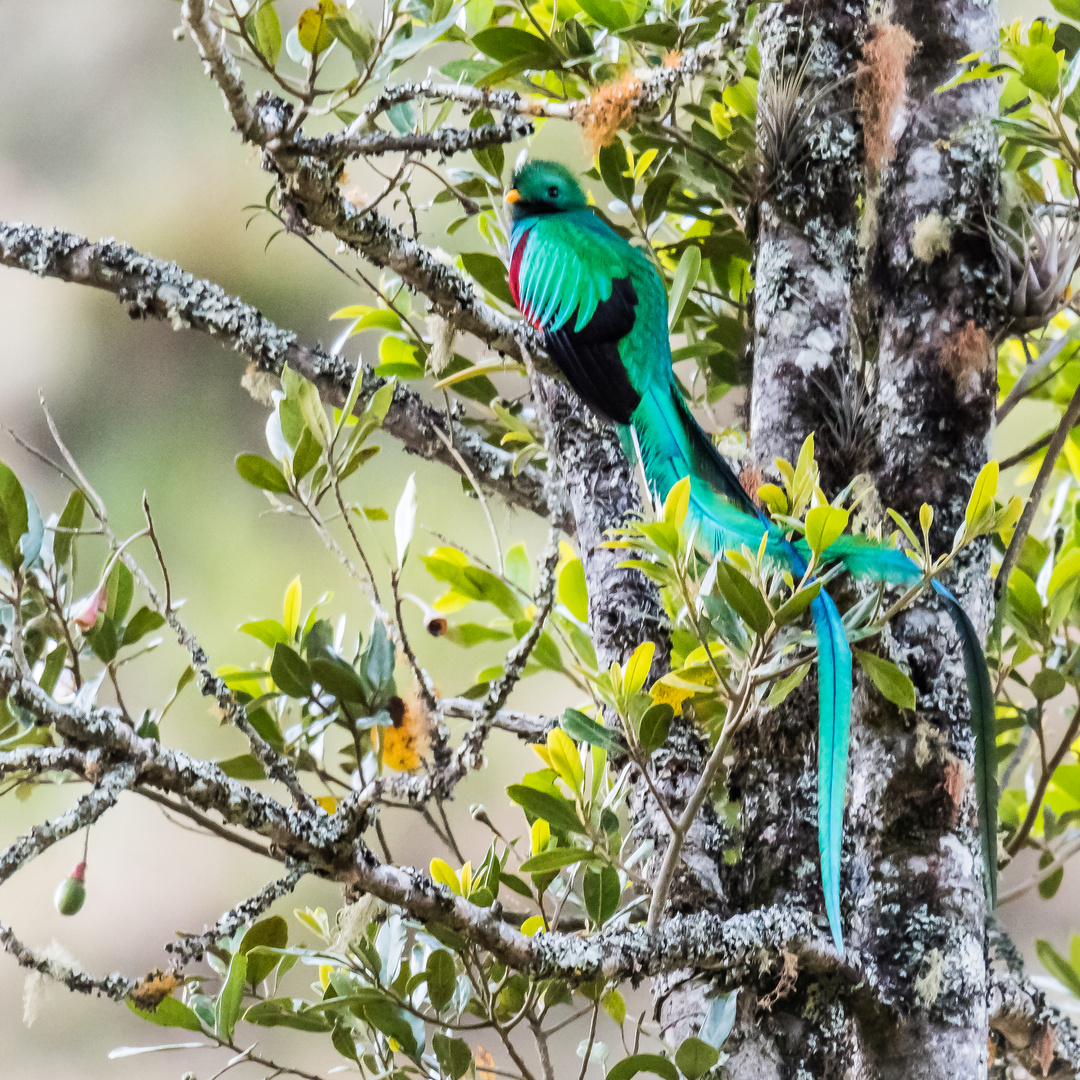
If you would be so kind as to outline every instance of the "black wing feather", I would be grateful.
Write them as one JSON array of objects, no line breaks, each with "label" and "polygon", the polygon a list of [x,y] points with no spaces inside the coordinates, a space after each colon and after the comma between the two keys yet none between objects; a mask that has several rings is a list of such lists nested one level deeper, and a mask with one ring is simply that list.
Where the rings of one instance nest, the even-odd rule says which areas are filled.
[{"label": "black wing feather", "polygon": [[604,418],[627,425],[641,398],[631,384],[618,351],[618,342],[632,330],[637,296],[629,277],[613,279],[612,297],[598,305],[592,318],[579,332],[571,328],[573,318],[561,330],[545,332],[545,343],[548,351],[573,388],[592,410]]}]

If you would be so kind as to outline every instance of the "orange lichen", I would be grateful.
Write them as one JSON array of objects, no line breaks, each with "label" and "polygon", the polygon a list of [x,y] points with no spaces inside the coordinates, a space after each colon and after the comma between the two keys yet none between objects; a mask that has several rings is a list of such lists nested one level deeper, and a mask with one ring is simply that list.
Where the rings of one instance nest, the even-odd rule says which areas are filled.
[{"label": "orange lichen", "polygon": [[990,339],[984,330],[976,326],[973,320],[969,320],[964,327],[949,336],[944,343],[940,356],[941,367],[951,376],[959,389],[987,370],[990,364],[992,351]]},{"label": "orange lichen", "polygon": [[396,695],[390,698],[387,707],[393,726],[373,729],[382,744],[382,759],[384,766],[398,772],[412,772],[420,767],[422,758],[428,747],[430,725],[426,712],[415,699],[406,700]]},{"label": "orange lichen", "polygon": [[862,122],[867,160],[876,172],[895,157],[895,143],[891,134],[892,125],[906,93],[906,67],[919,45],[904,27],[883,21],[870,27],[862,49],[863,59],[857,66],[854,101]]},{"label": "orange lichen", "polygon": [[474,1055],[475,1069],[478,1080],[495,1080],[495,1075],[494,1071],[495,1063],[494,1059],[491,1053],[481,1046],[478,1046]]},{"label": "orange lichen", "polygon": [[759,467],[752,465],[746,465],[739,474],[740,483],[756,504],[760,506],[760,501],[758,497],[758,491],[764,480],[763,472]]},{"label": "orange lichen", "polygon": [[130,991],[128,997],[136,1008],[148,1011],[155,1011],[163,1000],[172,994],[173,990],[183,985],[183,979],[174,973],[157,970],[150,973]]},{"label": "orange lichen", "polygon": [[642,83],[638,76],[630,72],[621,79],[603,86],[593,94],[578,117],[585,138],[595,154],[602,147],[611,144],[618,131],[629,126],[641,97]]}]

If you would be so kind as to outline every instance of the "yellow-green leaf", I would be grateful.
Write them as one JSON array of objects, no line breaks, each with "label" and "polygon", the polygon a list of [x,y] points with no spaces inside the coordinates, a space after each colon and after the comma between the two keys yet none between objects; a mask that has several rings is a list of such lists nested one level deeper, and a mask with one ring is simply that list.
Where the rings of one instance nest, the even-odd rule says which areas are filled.
[{"label": "yellow-green leaf", "polygon": [[887,659],[863,650],[853,649],[855,658],[874,684],[886,699],[902,708],[915,709],[917,705],[914,685],[908,676],[897,666]]},{"label": "yellow-green leaf", "polygon": [[631,696],[643,688],[651,667],[655,649],[654,642],[648,641],[641,644],[637,647],[627,662],[623,677],[624,690],[627,696]]},{"label": "yellow-green leaf", "polygon": [[335,39],[333,34],[326,23],[326,8],[324,3],[320,3],[319,8],[310,8],[303,11],[299,17],[297,25],[298,39],[303,49],[314,56],[327,50]]},{"label": "yellow-green leaf", "polygon": [[849,512],[830,505],[813,507],[808,513],[806,519],[806,539],[815,555],[821,555],[844,531],[849,521]]}]

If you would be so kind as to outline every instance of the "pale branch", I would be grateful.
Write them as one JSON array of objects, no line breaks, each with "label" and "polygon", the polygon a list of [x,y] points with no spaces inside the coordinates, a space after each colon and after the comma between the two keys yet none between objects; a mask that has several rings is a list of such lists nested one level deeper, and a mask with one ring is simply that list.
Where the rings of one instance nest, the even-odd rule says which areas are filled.
[{"label": "pale branch", "polygon": [[809,912],[796,907],[778,906],[724,918],[708,913],[674,916],[662,922],[654,934],[640,925],[620,926],[589,937],[557,932],[526,936],[507,924],[496,907],[479,907],[412,868],[376,864],[369,855],[356,863],[351,884],[385,902],[400,906],[416,919],[433,922],[455,930],[505,965],[541,978],[560,978],[575,984],[596,979],[607,981],[638,979],[690,967],[700,972],[715,972],[725,985],[735,986],[755,978],[782,958],[784,951],[794,954],[804,971],[844,973],[854,981],[855,972],[841,961]]},{"label": "pale branch", "polygon": [[[589,112],[592,98],[566,102],[549,100],[538,96],[524,96],[515,91],[483,88],[461,83],[436,82],[429,78],[417,82],[409,81],[385,88],[364,109],[339,138],[343,141],[360,137],[376,117],[396,105],[415,100],[454,101],[465,106],[468,111],[482,109],[528,117],[569,120],[575,120]],[[684,51],[674,63],[659,68],[650,67],[637,72],[641,86],[636,108],[642,111],[649,111],[683,83],[708,71],[719,61],[726,43],[724,34],[710,41]]]},{"label": "pale branch", "polygon": [[[97,798],[86,796],[95,810],[132,783],[182,794],[187,801],[272,841],[280,857],[296,859],[295,868],[318,872],[399,906],[413,918],[443,923],[507,965],[542,976],[574,980],[637,978],[691,966],[700,971],[722,972],[731,983],[767,968],[786,951],[794,953],[807,970],[841,970],[841,964],[808,913],[792,908],[774,908],[724,919],[708,913],[664,920],[653,935],[640,926],[618,927],[587,940],[566,932],[526,937],[502,918],[501,905],[484,908],[455,895],[414,869],[377,865],[355,835],[351,818],[289,809],[250,787],[228,777],[216,766],[136,735],[111,708],[79,709],[58,704],[35,684],[22,681],[12,660],[0,656],[0,694],[8,694],[75,746],[96,746],[115,766]],[[42,841],[35,835],[18,842],[6,858],[13,869],[35,853]],[[75,808],[70,824],[41,827],[40,835],[56,838],[88,822],[91,816]]]},{"label": "pale branch", "polygon": [[293,891],[300,880],[310,870],[306,864],[287,862],[288,871],[286,875],[266,885],[257,893],[243,901],[221,916],[215,924],[197,935],[182,935],[181,942],[165,944],[165,951],[170,953],[182,964],[202,959],[205,952],[223,938],[229,937],[242,927],[258,918],[277,900]]},{"label": "pale branch", "polygon": [[0,776],[15,773],[24,773],[34,776],[47,772],[72,771],[85,775],[87,755],[81,751],[68,747],[53,747],[27,746],[8,751],[0,752]]},{"label": "pale branch", "polygon": [[408,285],[424,293],[435,308],[459,330],[473,334],[494,348],[518,357],[518,338],[523,335],[539,347],[537,333],[504,315],[483,301],[469,282],[457,270],[438,259],[433,252],[407,236],[377,211],[359,209],[341,195],[338,185],[341,168],[300,154],[291,145],[292,107],[279,98],[261,93],[252,108],[235,62],[230,58],[222,31],[211,17],[204,0],[183,0],[182,19],[196,43],[208,74],[217,83],[242,137],[264,149],[263,166],[278,177],[279,195],[284,205],[309,224],[329,232],[377,267],[391,269]]},{"label": "pale branch", "polygon": [[[548,732],[559,725],[559,718],[531,714],[509,709],[500,709],[494,715],[491,722],[492,728],[508,732],[517,736],[526,742],[531,743],[544,741]],[[443,698],[439,700],[440,710],[444,716],[449,716],[476,721],[484,710],[481,702],[465,698]]]},{"label": "pale branch", "polygon": [[498,122],[465,129],[443,126],[433,131],[399,134],[376,129],[349,135],[328,135],[321,138],[296,138],[290,142],[289,149],[297,153],[333,163],[353,157],[369,157],[398,152],[410,154],[437,153],[443,158],[459,153],[512,142],[533,135],[533,124],[521,115],[509,114]]},{"label": "pale branch", "polygon": [[138,787],[147,786],[182,795],[188,802],[204,811],[216,811],[227,821],[266,838],[279,847],[283,856],[290,855],[318,866],[348,861],[352,854],[352,837],[345,834],[342,821],[317,809],[314,814],[283,806],[274,799],[226,775],[215,763],[198,760],[182,751],[169,749],[152,739],[140,737],[120,719],[118,710],[100,707],[83,709],[58,703],[32,681],[23,679],[10,657],[0,656],[0,697],[10,693],[15,701],[43,723],[52,725],[64,740],[76,748],[97,749],[110,761],[120,759],[132,765],[138,773]]},{"label": "pale branch", "polygon": [[491,683],[483,700],[480,713],[455,753],[450,769],[452,783],[471,769],[479,768],[483,761],[482,752],[494,718],[521,677],[528,659],[539,640],[554,603],[557,580],[556,568],[559,560],[558,528],[553,526],[547,549],[542,559],[536,601],[536,612],[531,626],[508,654],[501,675]]},{"label": "pale branch", "polygon": [[1072,1022],[1030,981],[1012,973],[992,972],[988,989],[988,1004],[991,1029],[1003,1039],[1007,1058],[1023,1067],[1030,1076],[1075,1076],[1080,1074],[1080,1034]]},{"label": "pale branch", "polygon": [[[0,883],[4,882],[21,867],[59,841],[91,825],[115,804],[121,792],[132,787],[137,777],[136,766],[124,762],[107,772],[92,791],[80,797],[76,805],[55,819],[32,827],[28,833],[19,837],[0,854]],[[101,770],[101,765],[95,761],[92,766]]]},{"label": "pale branch", "polygon": [[[316,384],[324,401],[335,406],[343,405],[356,371],[353,365],[318,348],[298,345],[295,333],[280,328],[256,309],[207,280],[197,279],[173,263],[147,255],[112,239],[95,242],[75,234],[18,223],[0,223],[0,265],[26,270],[34,274],[101,289],[116,295],[132,317],[167,320],[175,329],[192,329],[217,336],[261,369],[278,376],[286,364]],[[553,515],[568,527],[568,514],[560,504],[550,501],[542,471],[530,466],[513,475],[513,454],[487,444],[472,429],[447,420],[446,416],[399,383],[382,426],[410,452],[460,471],[460,466],[436,432],[445,432],[479,481],[507,501],[545,517]],[[386,382],[365,367],[360,407]]]},{"label": "pale branch", "polygon": [[1033,484],[1020,518],[1010,540],[996,577],[995,596],[1000,600],[1012,569],[1019,557],[1021,549],[1031,527],[1034,516],[1058,459],[1072,430],[1080,421],[1080,388],[1078,386],[1048,444],[1046,454]]},{"label": "pale branch", "polygon": [[71,991],[86,994],[102,994],[116,1001],[122,1001],[138,984],[137,980],[130,979],[118,972],[112,972],[99,979],[77,969],[60,963],[31,949],[17,938],[12,928],[0,921],[0,946],[14,957],[19,964],[64,985]]}]

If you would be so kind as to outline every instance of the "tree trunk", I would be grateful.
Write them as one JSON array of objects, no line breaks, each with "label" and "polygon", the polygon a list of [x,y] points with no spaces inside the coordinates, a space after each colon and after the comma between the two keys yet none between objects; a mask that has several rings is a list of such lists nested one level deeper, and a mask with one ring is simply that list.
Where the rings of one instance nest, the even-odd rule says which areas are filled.
[{"label": "tree trunk", "polygon": [[[870,267],[880,300],[880,464],[875,475],[882,500],[914,522],[924,500],[938,508],[932,536],[936,554],[950,546],[975,478],[986,459],[996,394],[994,351],[989,340],[999,319],[993,294],[998,274],[981,218],[997,206],[996,84],[977,82],[937,94],[963,55],[997,45],[997,5],[965,0],[896,5],[890,15],[922,45],[909,67],[908,96],[896,158],[882,185],[878,210],[879,234]],[[879,1008],[859,1026],[869,1060],[881,1078],[915,1076],[956,1080],[985,1076],[988,1044],[983,886],[973,774],[973,740],[964,671],[955,635],[940,604],[928,598],[892,622],[883,640],[893,660],[907,665],[918,692],[919,711],[901,714],[864,688],[854,734],[848,831],[856,845],[851,867],[854,939]],[[989,545],[984,541],[967,550],[947,583],[984,633],[990,612]],[[949,248],[928,261],[913,239],[930,219]]]}]

